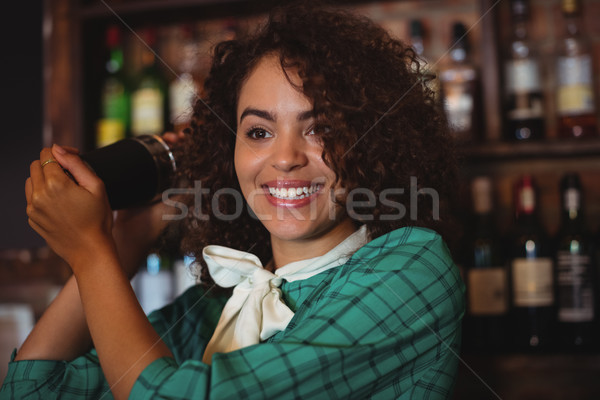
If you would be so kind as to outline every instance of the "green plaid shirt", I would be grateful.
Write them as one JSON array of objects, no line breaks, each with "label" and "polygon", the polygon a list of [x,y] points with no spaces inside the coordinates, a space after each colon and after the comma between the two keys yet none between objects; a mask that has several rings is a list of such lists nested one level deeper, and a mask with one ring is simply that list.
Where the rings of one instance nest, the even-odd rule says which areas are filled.
[{"label": "green plaid shirt", "polygon": [[[172,304],[149,315],[151,322],[175,356],[157,359],[142,372],[132,390],[131,399],[272,399],[367,398],[390,399],[445,399],[451,397],[458,361],[461,319],[464,309],[464,288],[456,266],[440,236],[430,230],[419,228],[402,228],[374,240],[358,250],[345,265],[324,272],[302,281],[284,282],[281,287],[285,302],[296,313],[287,328],[264,342],[231,352],[214,354],[211,366],[201,362],[202,357],[227,298],[206,295],[200,287],[192,287]],[[27,360],[10,363],[8,373],[0,394],[0,399],[112,398],[95,353],[91,352],[70,362]]]}]

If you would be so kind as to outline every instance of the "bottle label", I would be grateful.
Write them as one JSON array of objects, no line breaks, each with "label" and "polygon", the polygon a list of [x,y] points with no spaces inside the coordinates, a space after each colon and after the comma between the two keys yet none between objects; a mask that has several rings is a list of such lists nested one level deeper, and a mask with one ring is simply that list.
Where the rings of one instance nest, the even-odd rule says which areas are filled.
[{"label": "bottle label", "polygon": [[122,120],[105,118],[99,120],[97,126],[96,146],[100,148],[108,145],[125,138],[125,128]]},{"label": "bottle label", "polygon": [[470,131],[472,127],[473,97],[468,91],[465,85],[446,84],[444,88],[445,92],[444,106],[448,120],[449,125],[452,131],[457,132],[463,132]]},{"label": "bottle label", "polygon": [[160,90],[151,88],[140,89],[133,93],[132,98],[132,123],[131,128],[133,135],[156,134],[162,133],[164,129],[163,124],[164,113],[163,109],[164,103]]},{"label": "bottle label", "polygon": [[548,258],[538,258],[534,259],[520,258],[515,258],[512,263],[513,300],[516,307],[533,307],[548,306],[552,305],[554,301],[553,284],[552,260]]},{"label": "bottle label", "polygon": [[103,118],[120,119],[125,122],[129,119],[128,110],[128,100],[126,91],[124,86],[121,82],[114,78],[106,80],[103,91],[102,108]]},{"label": "bottle label", "polygon": [[519,195],[519,200],[520,210],[526,213],[532,213],[535,208],[535,192],[532,187],[527,186],[522,188]]},{"label": "bottle label", "polygon": [[184,74],[171,83],[169,88],[170,110],[170,119],[173,124],[184,124],[190,121],[192,112],[193,103],[197,96],[195,90],[195,83],[191,77],[185,77]]},{"label": "bottle label", "polygon": [[592,71],[592,64],[590,55],[584,55],[575,57],[562,57],[558,59],[557,78],[558,82],[557,99],[557,111],[559,115],[574,115],[586,113],[593,113],[595,108],[593,96]]},{"label": "bottle label", "polygon": [[472,315],[501,315],[506,313],[508,307],[506,273],[505,269],[501,267],[494,267],[492,268],[487,268],[471,269],[468,274],[469,302],[469,310]]},{"label": "bottle label", "polygon": [[506,67],[506,87],[508,93],[518,93],[541,92],[542,88],[539,70],[539,66],[536,60],[530,59],[521,59],[507,62]]},{"label": "bottle label", "polygon": [[594,317],[594,296],[592,284],[591,269],[591,261],[589,256],[570,252],[571,251],[559,251],[557,255],[558,307],[558,319],[562,322],[585,322],[592,321]]},{"label": "bottle label", "polygon": [[564,193],[564,209],[568,211],[572,209],[579,209],[581,203],[579,190],[574,188],[568,188]]}]

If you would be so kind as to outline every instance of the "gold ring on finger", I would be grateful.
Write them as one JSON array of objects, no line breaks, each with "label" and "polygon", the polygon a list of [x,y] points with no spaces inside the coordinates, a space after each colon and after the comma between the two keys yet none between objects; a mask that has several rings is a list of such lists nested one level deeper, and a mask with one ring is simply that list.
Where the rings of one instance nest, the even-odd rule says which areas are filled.
[{"label": "gold ring on finger", "polygon": [[45,161],[41,164],[41,167],[43,167],[50,163],[59,163],[55,160],[53,159],[49,159]]}]

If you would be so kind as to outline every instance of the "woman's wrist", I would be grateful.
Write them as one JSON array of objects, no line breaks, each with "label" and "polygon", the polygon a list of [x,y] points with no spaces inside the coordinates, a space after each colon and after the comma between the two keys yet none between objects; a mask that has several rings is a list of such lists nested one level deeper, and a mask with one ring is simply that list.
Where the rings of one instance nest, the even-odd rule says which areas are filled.
[{"label": "woman's wrist", "polygon": [[97,268],[110,263],[120,265],[118,254],[114,240],[109,235],[99,235],[89,237],[85,243],[73,250],[66,260],[76,278],[92,269]]}]

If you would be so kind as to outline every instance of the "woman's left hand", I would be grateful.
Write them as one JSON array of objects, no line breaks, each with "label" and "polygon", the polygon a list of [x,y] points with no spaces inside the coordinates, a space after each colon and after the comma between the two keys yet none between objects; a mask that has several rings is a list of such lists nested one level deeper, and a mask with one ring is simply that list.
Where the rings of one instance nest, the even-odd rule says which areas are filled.
[{"label": "woman's left hand", "polygon": [[[27,212],[30,226],[46,240],[49,246],[73,268],[77,265],[86,264],[83,260],[99,252],[111,251],[114,247],[111,234],[112,224],[112,214],[103,182],[81,161],[76,150],[55,145],[51,148],[44,148],[40,154],[40,159],[33,162],[30,167],[30,176],[27,180],[25,187],[27,203]],[[66,174],[63,168],[69,171],[75,181]]]}]

